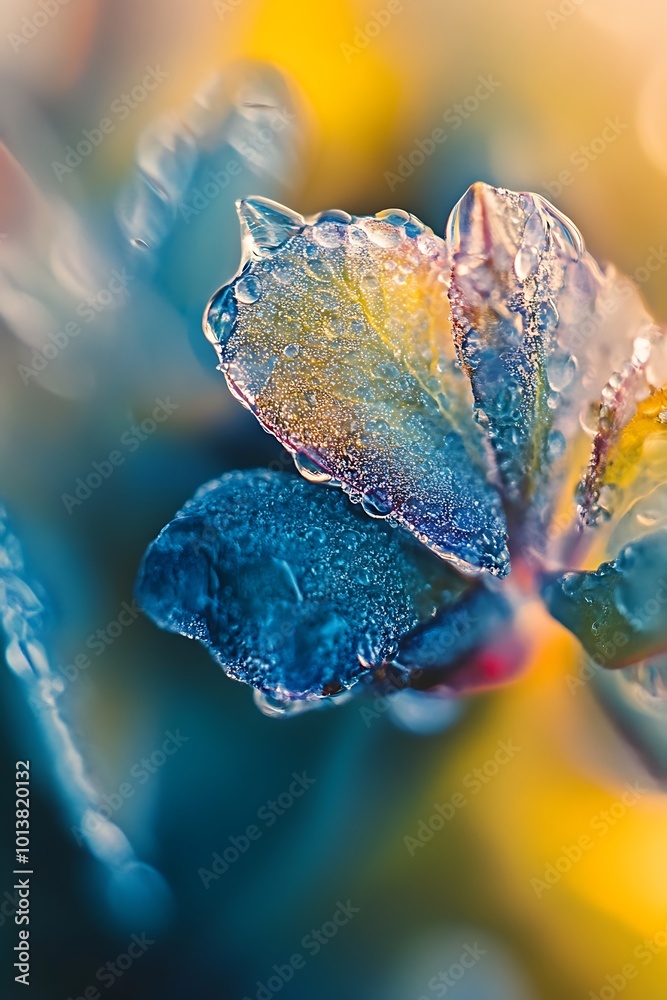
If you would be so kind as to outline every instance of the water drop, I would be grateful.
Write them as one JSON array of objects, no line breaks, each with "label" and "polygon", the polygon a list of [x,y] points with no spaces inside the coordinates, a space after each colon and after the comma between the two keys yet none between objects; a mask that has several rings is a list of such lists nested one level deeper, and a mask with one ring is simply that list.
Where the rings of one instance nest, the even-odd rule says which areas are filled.
[{"label": "water drop", "polygon": [[210,300],[204,315],[204,333],[211,344],[225,346],[233,332],[238,310],[234,294],[231,286],[225,286],[217,291]]},{"label": "water drop", "polygon": [[243,304],[251,304],[255,302],[260,298],[261,292],[261,283],[258,278],[250,274],[245,274],[236,282],[235,291],[237,301]]},{"label": "water drop", "polygon": [[349,245],[354,248],[363,246],[368,243],[368,236],[362,227],[358,225],[353,225],[349,227],[348,234]]},{"label": "water drop", "polygon": [[562,455],[566,449],[566,439],[560,430],[552,430],[549,435],[548,440],[548,452],[549,456],[552,460]]},{"label": "water drop", "polygon": [[346,226],[350,224],[353,218],[345,211],[337,209],[330,209],[319,213],[315,220],[315,224],[319,224],[325,222],[334,223],[340,226]]},{"label": "water drop", "polygon": [[266,198],[254,197],[237,201],[237,211],[241,226],[242,243],[247,256],[260,256],[281,246],[286,240],[300,232],[306,224],[304,218],[296,213]]},{"label": "water drop", "polygon": [[636,512],[636,519],[639,525],[643,527],[652,527],[660,520],[660,514],[654,510],[646,510]]},{"label": "water drop", "polygon": [[316,544],[324,544],[327,540],[326,532],[320,526],[314,526],[307,531],[305,536],[306,540]]},{"label": "water drop", "polygon": [[360,279],[360,283],[364,291],[368,294],[376,294],[380,289],[380,283],[378,278],[373,274],[369,272],[369,273],[362,275]]},{"label": "water drop", "polygon": [[344,238],[344,230],[340,224],[326,221],[322,221],[313,226],[312,231],[312,238],[319,246],[325,249],[333,249],[340,246],[343,242]]},{"label": "water drop", "polygon": [[648,338],[642,336],[635,339],[633,345],[633,363],[638,366],[643,365],[647,362],[651,354],[652,345],[651,342]]},{"label": "water drop", "polygon": [[561,248],[569,250],[573,259],[579,259],[585,252],[583,237],[572,221],[545,199],[541,199],[550,217],[549,219],[550,229],[552,234]]},{"label": "water drop", "polygon": [[293,715],[307,711],[318,706],[318,702],[314,700],[290,700],[277,697],[267,692],[255,689],[253,692],[253,701],[262,714],[268,717],[284,717]]},{"label": "water drop", "polygon": [[539,255],[534,247],[522,247],[517,253],[514,262],[514,268],[517,278],[521,281],[525,281],[536,269],[539,263]]},{"label": "water drop", "polygon": [[379,220],[368,219],[364,221],[364,227],[365,231],[372,243],[381,248],[389,248],[397,245],[405,238],[405,232],[403,228],[394,226]]},{"label": "water drop", "polygon": [[551,389],[557,392],[562,392],[572,382],[577,368],[577,361],[575,356],[555,354],[548,359],[546,367],[547,376]]},{"label": "water drop", "polygon": [[296,468],[303,477],[310,482],[321,483],[326,483],[331,480],[331,476],[318,462],[312,455],[305,451],[294,453],[293,460]]},{"label": "water drop", "polygon": [[389,209],[377,213],[375,217],[392,225],[403,227],[410,221],[410,214],[401,209]]},{"label": "water drop", "polygon": [[422,234],[417,239],[417,247],[420,253],[425,256],[434,256],[440,252],[441,248],[441,243],[434,235]]},{"label": "water drop", "polygon": [[381,490],[369,490],[363,496],[361,501],[363,509],[369,516],[377,518],[384,518],[390,515],[393,509],[393,505],[390,498]]},{"label": "water drop", "polygon": [[289,359],[294,359],[299,355],[300,349],[298,344],[293,343],[285,346],[283,350],[283,355]]}]

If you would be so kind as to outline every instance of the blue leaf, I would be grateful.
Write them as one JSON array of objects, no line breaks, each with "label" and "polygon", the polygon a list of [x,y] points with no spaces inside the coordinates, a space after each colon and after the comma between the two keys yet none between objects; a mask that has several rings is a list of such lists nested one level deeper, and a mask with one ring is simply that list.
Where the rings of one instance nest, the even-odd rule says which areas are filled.
[{"label": "blue leaf", "polygon": [[543,596],[549,612],[579,639],[586,651],[600,664],[609,667],[623,667],[667,649],[667,531],[657,531],[627,545],[614,561],[604,563],[594,572],[572,572],[548,576],[543,587]]},{"label": "blue leaf", "polygon": [[329,696],[347,689],[394,657],[401,637],[442,610],[453,606],[474,585],[401,530],[366,516],[340,492],[316,486],[290,474],[255,471],[231,473],[202,487],[151,544],[144,558],[137,583],[137,600],[159,626],[202,641],[229,675],[281,700]]}]

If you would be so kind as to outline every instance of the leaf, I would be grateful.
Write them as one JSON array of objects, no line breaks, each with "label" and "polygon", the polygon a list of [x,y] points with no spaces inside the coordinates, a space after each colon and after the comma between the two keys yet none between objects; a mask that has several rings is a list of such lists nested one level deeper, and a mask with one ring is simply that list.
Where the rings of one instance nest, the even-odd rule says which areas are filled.
[{"label": "leaf", "polygon": [[456,604],[473,584],[403,532],[366,517],[338,491],[323,489],[290,474],[254,471],[231,473],[202,487],[149,546],[139,573],[135,594],[141,607],[161,627],[202,641],[229,675],[279,699],[324,697],[346,689],[393,657],[402,635]]},{"label": "leaf", "polygon": [[445,244],[413,217],[396,209],[373,218],[354,218],[341,212],[325,212],[310,221],[260,198],[239,203],[245,261],[238,277],[214,295],[207,311],[205,329],[216,349],[230,389],[295,456],[298,468],[312,480],[334,480],[372,516],[392,518],[439,555],[467,570],[485,570],[503,577],[509,569],[504,513],[491,477],[484,444],[472,416],[470,389],[455,362],[447,294],[448,266]]},{"label": "leaf", "polygon": [[626,546],[615,560],[601,564],[595,572],[572,572],[548,575],[543,586],[543,596],[549,612],[579,639],[585,650],[603,666],[616,668],[637,662],[667,649],[667,531],[657,531]]},{"label": "leaf", "polygon": [[645,379],[638,377],[633,380],[635,391],[628,402],[623,400],[623,391],[629,393],[627,386],[619,385],[613,397],[605,407],[600,419],[600,428],[595,440],[592,458],[580,491],[580,515],[585,526],[606,525],[600,540],[611,554],[618,551],[621,546],[659,528],[667,527],[667,387],[653,390],[638,403],[636,398],[645,388]]},{"label": "leaf", "polygon": [[446,232],[452,259],[451,296],[455,337],[460,359],[471,380],[478,420],[486,427],[495,453],[505,494],[520,511],[531,501],[539,514],[556,487],[567,442],[571,449],[580,430],[580,419],[599,398],[610,374],[631,359],[635,342],[643,338],[651,322],[631,281],[619,278],[612,269],[602,270],[586,251],[582,237],[572,222],[539,195],[513,192],[480,183],[472,185],[452,212]]},{"label": "leaf", "polygon": [[515,675],[522,665],[523,648],[510,628],[513,616],[510,603],[499,589],[479,586],[464,594],[454,607],[444,609],[428,621],[418,626],[400,640],[395,662],[409,671],[412,686],[428,689],[434,686],[443,686],[458,692],[496,685]]}]

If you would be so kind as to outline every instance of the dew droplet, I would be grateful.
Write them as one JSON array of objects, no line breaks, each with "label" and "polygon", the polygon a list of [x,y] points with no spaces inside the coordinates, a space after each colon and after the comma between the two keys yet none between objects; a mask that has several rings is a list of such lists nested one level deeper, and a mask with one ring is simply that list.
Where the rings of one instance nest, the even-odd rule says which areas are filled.
[{"label": "dew droplet", "polygon": [[300,350],[299,345],[295,343],[287,344],[283,349],[283,355],[289,359],[295,359],[299,354]]},{"label": "dew droplet", "polygon": [[303,477],[310,482],[319,483],[326,483],[330,481],[332,477],[317,461],[313,456],[304,451],[293,454],[293,460],[296,468]]},{"label": "dew droplet", "polygon": [[539,255],[537,251],[534,247],[526,246],[519,249],[515,257],[514,264],[515,274],[520,281],[525,281],[537,267],[539,263]]},{"label": "dew droplet", "polygon": [[318,701],[305,699],[291,700],[279,698],[267,692],[255,689],[253,693],[253,700],[256,706],[262,714],[268,717],[284,717],[294,715],[318,707]]},{"label": "dew droplet", "polygon": [[261,282],[255,275],[247,274],[241,277],[237,282],[235,286],[235,292],[237,301],[243,304],[251,304],[259,300],[261,293]]},{"label": "dew droplet", "polygon": [[383,490],[369,490],[363,496],[361,501],[364,511],[370,516],[376,518],[384,518],[390,515],[393,509],[392,501]]},{"label": "dew droplet", "polygon": [[555,354],[548,359],[546,367],[547,376],[551,389],[557,392],[562,392],[572,382],[577,368],[577,362],[575,356]]},{"label": "dew droplet", "polygon": [[237,211],[241,226],[242,242],[247,255],[256,257],[273,251],[302,230],[305,224],[304,218],[296,213],[266,198],[255,197],[237,201]]},{"label": "dew droplet", "polygon": [[321,221],[312,227],[312,238],[319,246],[325,249],[333,249],[340,246],[343,242],[344,238],[344,230],[339,224],[327,221]]},{"label": "dew droplet", "polygon": [[549,456],[552,460],[562,455],[566,449],[566,440],[562,432],[558,430],[552,430],[549,435],[548,440],[548,452]]},{"label": "dew droplet", "polygon": [[376,294],[380,289],[380,283],[378,278],[373,274],[369,272],[361,276],[360,281],[361,286],[367,294]]},{"label": "dew droplet", "polygon": [[405,232],[403,228],[394,226],[379,220],[368,219],[364,221],[364,227],[365,231],[372,243],[381,248],[389,248],[395,246],[401,242],[405,236]]},{"label": "dew droplet", "polygon": [[233,332],[237,314],[237,306],[232,286],[225,286],[217,291],[211,299],[205,312],[204,321],[204,333],[211,344],[225,346]]},{"label": "dew droplet", "polygon": [[403,227],[410,221],[410,214],[401,209],[388,209],[377,213],[375,217],[392,225]]},{"label": "dew droplet", "polygon": [[651,510],[645,510],[643,511],[637,511],[636,515],[636,519],[639,525],[643,527],[652,527],[659,521],[660,517],[659,511]]}]

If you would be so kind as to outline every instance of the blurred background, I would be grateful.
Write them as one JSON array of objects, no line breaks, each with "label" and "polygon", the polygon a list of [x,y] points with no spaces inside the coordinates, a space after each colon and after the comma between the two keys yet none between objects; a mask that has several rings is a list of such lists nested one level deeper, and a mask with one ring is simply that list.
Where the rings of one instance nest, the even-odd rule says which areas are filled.
[{"label": "blurred background", "polygon": [[440,234],[452,205],[475,179],[543,194],[577,222],[592,253],[634,277],[657,319],[667,319],[667,105],[666,6],[656,0],[473,0],[189,1],[5,0],[0,13],[0,491],[51,606],[49,640],[59,681],[58,702],[107,811],[136,853],[165,879],[156,892],[119,895],[60,795],[57,764],[16,675],[2,672],[3,856],[0,914],[3,996],[14,984],[13,787],[15,760],[31,760],[32,810],[31,976],[33,995],[45,1000],[112,995],[125,998],[290,998],[408,1000],[453,995],[462,1000],[663,999],[667,994],[667,804],[659,788],[667,715],[658,713],[637,739],[634,710],[621,687],[606,696],[582,665],[576,643],[546,617],[530,622],[535,652],[529,671],[513,686],[442,708],[430,720],[408,700],[393,708],[370,701],[281,720],[260,715],[247,688],[229,681],[198,644],[158,631],[132,606],[132,585],[145,546],[200,484],[230,468],[289,467],[280,448],[229,395],[200,327],[206,299],[237,270],[240,246],[233,201],[249,194],[268,195],[305,214],[332,207],[363,215],[396,206],[413,212]]}]

